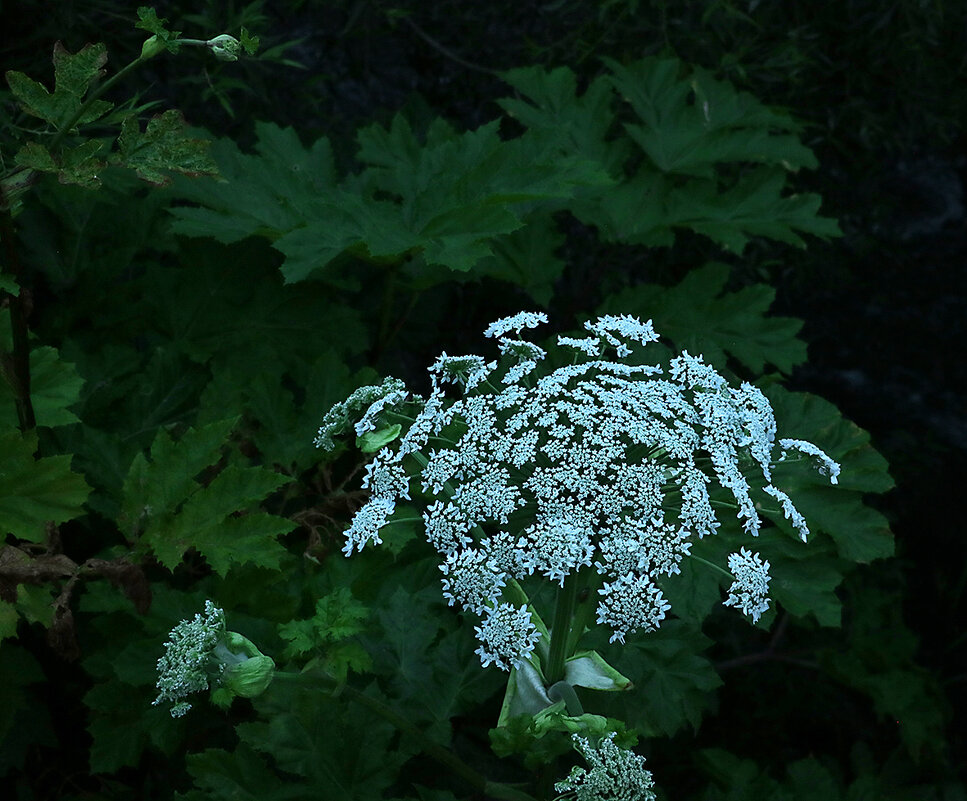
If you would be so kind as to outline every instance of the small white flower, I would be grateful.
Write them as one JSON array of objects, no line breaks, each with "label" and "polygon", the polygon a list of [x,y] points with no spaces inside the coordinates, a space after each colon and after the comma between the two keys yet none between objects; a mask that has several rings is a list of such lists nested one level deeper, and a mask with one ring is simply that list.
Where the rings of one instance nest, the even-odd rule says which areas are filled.
[{"label": "small white flower", "polygon": [[459,452],[451,449],[431,450],[430,456],[422,471],[422,488],[424,493],[432,492],[435,496],[443,492],[444,484],[453,480],[459,480],[463,475],[463,471],[460,465],[461,458]]},{"label": "small white flower", "polygon": [[365,475],[362,484],[363,488],[370,490],[372,497],[379,497],[394,501],[400,498],[410,500],[409,485],[409,479],[403,467],[394,454],[388,458],[378,454],[367,466]]},{"label": "small white flower", "polygon": [[462,551],[450,554],[440,569],[448,578],[442,580],[444,597],[450,606],[458,603],[465,609],[482,616],[487,608],[495,605],[506,580],[505,574],[498,568],[497,564],[485,551],[469,548]]},{"label": "small white flower", "polygon": [[500,319],[491,324],[484,332],[485,337],[501,337],[511,331],[519,332],[525,328],[535,328],[542,323],[546,324],[548,320],[546,313],[540,312],[521,312],[515,315]]},{"label": "small white flower", "polygon": [[594,551],[590,527],[569,516],[556,515],[548,519],[540,520],[523,531],[527,541],[527,549],[524,561],[530,571],[538,570],[552,580],[557,581],[562,587],[567,576],[584,566],[590,566]]},{"label": "small white flower", "polygon": [[356,512],[349,529],[343,534],[346,538],[346,543],[342,550],[346,556],[350,556],[354,550],[361,551],[366,544],[371,542],[377,545],[383,542],[378,532],[395,510],[395,502],[390,498],[375,496]]},{"label": "small white flower", "polygon": [[624,643],[626,635],[640,629],[647,632],[656,630],[671,607],[664,599],[660,589],[647,578],[630,573],[611,583],[606,583],[598,591],[603,597],[597,608],[597,622],[606,624],[614,630],[609,642],[617,640]]},{"label": "small white flower", "polygon": [[441,382],[451,382],[461,385],[467,393],[487,379],[491,371],[496,368],[496,362],[487,363],[482,357],[473,355],[457,357],[448,356],[444,351],[429,369],[430,374],[438,377]]},{"label": "small white flower", "polygon": [[764,492],[776,498],[782,505],[785,518],[790,520],[793,525],[799,530],[802,541],[806,542],[809,534],[809,530],[804,517],[796,508],[787,494],[772,485],[769,485],[764,488]]},{"label": "small white flower", "polygon": [[444,504],[440,501],[435,501],[423,514],[426,536],[431,545],[441,554],[448,555],[470,544],[472,540],[468,535],[471,525],[459,508],[450,503]]},{"label": "small white flower", "polygon": [[519,608],[508,603],[504,603],[491,610],[480,627],[475,627],[478,639],[483,644],[475,651],[481,658],[482,666],[486,667],[492,663],[506,671],[521,666],[534,650],[541,636],[532,621],[530,613],[525,606]]},{"label": "small white flower", "polygon": [[729,569],[735,579],[729,590],[729,596],[723,605],[737,607],[743,614],[751,615],[753,622],[757,622],[762,613],[769,608],[768,587],[770,579],[768,571],[770,566],[768,561],[763,562],[757,553],[741,548],[739,553],[732,553],[728,559]]},{"label": "small white flower", "polygon": [[807,441],[794,439],[781,439],[778,444],[783,450],[780,461],[784,460],[789,450],[797,450],[803,454],[815,457],[820,463],[819,470],[820,474],[828,476],[831,484],[837,484],[840,471],[840,465],[829,457],[826,453],[813,444]]}]

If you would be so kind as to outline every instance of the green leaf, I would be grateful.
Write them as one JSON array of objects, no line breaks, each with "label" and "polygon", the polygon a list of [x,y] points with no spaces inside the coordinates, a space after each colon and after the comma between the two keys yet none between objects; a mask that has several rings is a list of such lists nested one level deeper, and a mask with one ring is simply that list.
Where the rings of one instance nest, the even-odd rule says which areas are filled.
[{"label": "green leaf", "polygon": [[185,801],[264,801],[269,798],[275,801],[294,801],[305,798],[305,788],[293,781],[283,782],[268,766],[266,760],[243,742],[232,752],[219,749],[210,749],[187,756],[187,767],[198,790],[189,791],[184,797]]},{"label": "green leaf", "polygon": [[816,216],[821,202],[818,194],[781,195],[786,178],[780,169],[762,167],[747,175],[725,192],[713,181],[692,181],[680,189],[673,189],[667,197],[666,214],[672,225],[689,228],[712,239],[736,254],[741,254],[751,236],[761,236],[805,248],[805,242],[795,231],[807,232],[824,239],[842,234],[835,220]]},{"label": "green leaf", "polygon": [[166,431],[159,431],[151,448],[150,461],[141,453],[136,457],[125,482],[119,523],[129,536],[140,534],[141,543],[153,551],[163,565],[172,570],[180,563],[185,552],[194,547],[207,559],[217,574],[224,576],[232,564],[249,563],[276,568],[285,550],[275,539],[293,528],[291,521],[253,509],[255,503],[292,479],[264,468],[230,464],[208,480],[198,481],[198,475],[219,460],[227,436],[237,423],[237,417],[187,431],[176,443]]},{"label": "green leaf", "polygon": [[345,642],[364,631],[370,610],[354,598],[348,588],[342,587],[324,596],[317,601],[314,617],[303,620],[293,620],[278,627],[280,637],[288,642],[282,656],[286,658],[307,654],[320,649],[324,655],[322,661],[327,671],[339,681],[344,682],[350,669],[360,673],[369,671],[372,666],[371,658],[358,642]]},{"label": "green leaf", "polygon": [[[87,45],[76,54],[69,54],[58,41],[54,47],[55,89],[52,94],[41,84],[16,71],[7,71],[6,76],[11,90],[27,113],[42,119],[59,129],[69,121],[80,109],[91,82],[103,74],[102,66],[107,62],[106,46],[101,43]],[[114,104],[99,100],[93,103],[75,124],[84,124],[101,118]]]},{"label": "green leaf", "polygon": [[362,453],[375,453],[391,442],[398,438],[401,431],[401,424],[395,424],[375,431],[367,432],[357,438],[357,445]]},{"label": "green leaf", "polygon": [[643,168],[635,174],[600,196],[583,197],[575,205],[573,212],[578,219],[598,227],[607,241],[643,245],[651,247],[669,247],[674,243],[673,222],[666,213],[665,205],[670,183],[660,172]]},{"label": "green leaf", "polygon": [[525,292],[540,306],[547,308],[552,298],[555,284],[564,272],[565,262],[555,254],[565,242],[565,238],[548,214],[533,214],[524,219],[524,226],[506,235],[496,237],[490,246],[491,255],[484,258],[477,264],[476,273],[513,284]]},{"label": "green leaf", "polygon": [[775,296],[775,290],[764,284],[753,285],[734,292],[724,292],[730,269],[726,264],[711,262],[703,267],[690,271],[680,283],[672,287],[648,284],[626,289],[607,298],[595,313],[629,313],[652,319],[656,332],[673,342],[675,350],[703,354],[709,363],[725,367],[727,354],[736,358],[756,374],[761,374],[768,363],[787,374],[806,360],[806,344],[796,337],[803,323],[793,318],[766,316]]},{"label": "green leaf", "polygon": [[400,214],[406,227],[423,240],[425,261],[465,272],[490,253],[490,241],[494,236],[510,233],[523,225],[520,205],[527,201],[564,199],[571,196],[578,185],[612,183],[601,172],[574,158],[550,160],[540,144],[522,140],[500,140],[497,120],[460,136],[439,119],[431,125],[422,148],[406,120],[397,114],[388,130],[376,125],[361,130],[357,137],[360,143],[359,159],[369,165],[361,177],[367,185],[400,198]]},{"label": "green leaf", "polygon": [[[52,427],[78,422],[78,418],[68,407],[78,403],[84,382],[72,364],[62,361],[56,348],[47,346],[33,348],[30,353],[30,394],[37,425]],[[0,384],[0,424],[17,426],[16,396],[9,384],[5,381]]]},{"label": "green leaf", "polygon": [[146,6],[140,6],[137,10],[138,20],[135,24],[135,29],[142,29],[157,35],[167,32],[165,25],[168,21],[167,18],[159,18],[154,8]]},{"label": "green leaf", "polygon": [[104,169],[106,162],[97,157],[105,145],[101,140],[89,140],[74,147],[62,149],[55,159],[43,145],[33,142],[26,143],[15,155],[15,162],[20,166],[35,170],[54,174],[62,184],[73,184],[88,188],[97,188],[101,183],[98,173]]},{"label": "green leaf", "polygon": [[[147,307],[170,343],[196,363],[212,365],[215,371],[230,368],[244,387],[279,366],[292,377],[302,377],[324,350],[320,343],[329,343],[341,357],[361,353],[368,345],[369,332],[360,309],[350,304],[333,304],[331,289],[324,285],[285,286],[268,247],[258,242],[244,243],[227,249],[209,241],[196,240],[184,243],[181,259],[185,266],[154,271],[144,281]],[[301,435],[313,438],[311,429]]]},{"label": "green leaf", "polygon": [[170,53],[177,53],[180,46],[177,40],[180,35],[181,31],[172,31],[166,28],[167,18],[159,18],[153,7],[142,6],[137,9],[138,20],[135,24],[135,28],[145,30],[154,34],[154,42],[160,42]]},{"label": "green leaf", "polygon": [[87,731],[93,739],[90,755],[90,768],[92,773],[113,773],[124,767],[137,767],[145,750],[152,744],[160,745],[164,734],[170,734],[173,728],[168,710],[151,704],[156,692],[149,686],[136,687],[122,681],[111,680],[94,685],[84,696],[84,703],[91,711]]},{"label": "green leaf", "polygon": [[71,456],[65,455],[35,459],[34,454],[37,449],[37,437],[35,432],[24,435],[16,429],[0,430],[0,531],[31,542],[43,543],[47,540],[46,522],[58,524],[74,518],[83,513],[83,504],[91,490],[81,475],[71,470]]},{"label": "green leaf", "polygon": [[609,175],[620,176],[624,162],[630,153],[628,142],[607,139],[615,118],[613,107],[614,93],[607,79],[600,77],[592,81],[582,96],[577,96],[577,82],[575,74],[569,67],[559,67],[549,72],[537,66],[511,70],[501,74],[501,78],[514,87],[518,94],[527,98],[528,102],[518,98],[506,98],[496,101],[512,117],[528,128],[530,134],[544,146],[573,156],[578,155],[600,164]]},{"label": "green leaf", "polygon": [[241,27],[239,40],[241,45],[249,55],[254,55],[258,48],[260,43],[259,37],[250,35],[245,26]]},{"label": "green leaf", "polygon": [[344,255],[379,264],[400,262],[419,253],[426,263],[466,272],[492,253],[493,239],[521,228],[524,216],[539,202],[554,203],[573,195],[579,186],[612,183],[601,171],[585,159],[549,154],[540,142],[502,141],[495,122],[459,136],[443,120],[433,122],[422,145],[404,118],[397,114],[388,130],[375,125],[359,131],[359,160],[366,165],[361,174],[348,177],[338,187],[328,142],[321,140],[307,152],[295,134],[267,125],[257,127],[259,156],[242,155],[231,143],[222,143],[214,150],[226,184],[179,185],[178,192],[205,208],[172,208],[177,232],[232,242],[254,235],[263,236],[287,257],[281,268],[287,283],[315,277],[337,287],[358,288],[358,278],[345,270]]},{"label": "green leaf", "polygon": [[11,639],[16,636],[18,623],[20,618],[15,604],[0,600],[0,642],[5,639]]},{"label": "green leaf", "polygon": [[[776,465],[773,471],[774,483],[789,495],[795,505],[804,516],[811,531],[820,530],[830,534],[842,559],[863,563],[893,555],[893,537],[887,521],[882,514],[863,503],[863,494],[872,492],[883,493],[893,486],[886,462],[869,444],[869,434],[843,418],[834,405],[813,395],[789,392],[778,385],[771,385],[763,390],[773,406],[779,426],[780,438],[803,439],[814,443],[842,466],[838,485],[830,485],[828,479],[818,473],[811,459],[793,454],[785,461]],[[788,532],[789,524],[781,514],[766,510],[762,513]]]},{"label": "green leaf", "polygon": [[635,684],[635,704],[630,708],[624,693],[600,697],[606,715],[610,709],[616,717],[619,711],[628,724],[648,736],[673,735],[687,723],[697,730],[703,712],[710,704],[710,692],[723,684],[709,661],[699,654],[712,642],[697,629],[680,620],[668,620],[656,631],[645,636],[629,639],[617,658],[605,657]]},{"label": "green leaf", "polygon": [[319,456],[312,440],[326,410],[335,403],[346,398],[355,387],[348,368],[335,351],[327,350],[303,364],[302,376],[285,371],[286,365],[277,358],[251,366],[256,372],[234,365],[227,365],[217,371],[202,396],[200,403],[198,423],[219,419],[227,408],[240,409],[246,416],[241,432],[243,437],[252,439],[264,464],[278,465],[291,474],[317,463]]},{"label": "green leaf", "polygon": [[664,172],[711,178],[714,174],[713,164],[726,162],[786,163],[790,168],[817,167],[816,157],[794,137],[773,132],[777,130],[789,131],[797,128],[790,118],[764,107],[750,95],[736,92],[729,84],[715,81],[704,70],[696,70],[690,80],[680,77],[684,67],[679,60],[649,57],[625,66],[611,59],[603,59],[614,75],[609,79],[645,125],[629,124],[624,127],[656,166]]},{"label": "green leaf", "polygon": [[846,584],[847,604],[850,611],[848,648],[826,649],[821,656],[822,663],[836,678],[868,695],[872,699],[877,715],[897,726],[899,734],[913,759],[918,761],[925,756],[941,758],[945,749],[944,729],[948,703],[937,677],[916,662],[919,649],[918,638],[905,622],[902,607],[895,602],[895,588],[903,579],[894,565],[878,574],[867,571],[860,572]]},{"label": "green leaf", "polygon": [[118,139],[119,152],[112,157],[111,162],[134,170],[139,178],[155,185],[164,186],[170,183],[171,179],[165,172],[170,170],[190,176],[217,176],[218,170],[208,151],[210,144],[207,140],[190,137],[187,133],[187,125],[180,111],[169,110],[152,118],[148,123],[145,132],[141,131],[136,115],[127,116],[122,124],[121,133]]},{"label": "green leaf", "polygon": [[[549,73],[534,69],[512,71],[503,76],[531,101],[505,100],[500,104],[529,128],[525,138],[566,157],[587,159],[621,182],[603,189],[590,183],[572,195],[571,211],[584,223],[596,226],[607,240],[652,246],[671,246],[675,229],[689,228],[740,254],[751,236],[763,236],[799,246],[803,244],[799,231],[826,238],[841,233],[833,220],[817,216],[819,198],[813,195],[782,195],[787,172],[816,166],[815,156],[796,138],[797,127],[788,116],[767,108],[749,96],[697,69],[689,78],[681,61],[650,57],[624,66],[606,58],[613,75],[596,79],[579,99],[574,74],[562,68]],[[619,91],[633,120],[624,125],[625,137],[611,132],[616,115],[609,83]],[[635,148],[646,154],[646,162],[633,158]],[[759,165],[757,170],[735,169],[734,165]]]},{"label": "green leaf", "polygon": [[[296,785],[300,792],[297,798],[312,798],[321,801],[344,801],[351,798],[368,799],[380,798],[393,781],[406,756],[390,745],[398,730],[360,704],[345,697],[332,698],[311,685],[311,675],[305,675],[306,681],[275,682],[269,691],[253,701],[261,721],[237,725],[237,732],[244,746],[236,753],[251,754],[250,748],[271,757],[273,765],[289,777],[276,777],[276,784]],[[243,788],[228,798],[247,797],[237,795]]]},{"label": "green leaf", "polygon": [[19,296],[20,288],[16,281],[12,276],[4,274],[0,274],[0,291],[6,292],[15,297]]}]

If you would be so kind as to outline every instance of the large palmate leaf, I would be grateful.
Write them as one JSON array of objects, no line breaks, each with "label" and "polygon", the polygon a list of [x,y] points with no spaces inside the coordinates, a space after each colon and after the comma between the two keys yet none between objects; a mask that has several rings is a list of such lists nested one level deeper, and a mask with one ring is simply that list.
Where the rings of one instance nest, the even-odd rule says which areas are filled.
[{"label": "large palmate leaf", "polygon": [[[33,348],[30,353],[30,398],[37,425],[52,427],[77,422],[78,418],[70,408],[78,402],[84,381],[78,374],[74,365],[61,359],[57,349],[47,346]],[[17,425],[16,396],[8,381],[0,381],[0,424]],[[0,334],[0,343],[4,337]]]},{"label": "large palmate leaf", "polygon": [[803,324],[794,318],[766,316],[775,296],[775,289],[763,284],[752,285],[733,292],[724,292],[730,269],[723,263],[709,263],[688,273],[679,284],[669,287],[645,284],[623,290],[608,297],[597,310],[598,314],[630,313],[653,321],[654,329],[677,350],[703,355],[708,363],[724,368],[727,354],[736,358],[754,374],[761,374],[768,363],[786,374],[806,359],[806,344],[796,336]]},{"label": "large palmate leaf", "polygon": [[535,214],[525,220],[525,225],[508,235],[495,239],[491,246],[491,255],[483,259],[477,266],[477,273],[510,283],[519,287],[542,307],[547,307],[553,295],[554,285],[564,272],[565,262],[554,253],[565,243],[565,238],[548,215]]},{"label": "large palmate leaf", "polygon": [[614,663],[634,684],[632,703],[621,693],[600,701],[612,715],[619,716],[630,726],[649,736],[672,735],[687,724],[697,730],[703,713],[712,700],[711,693],[723,683],[709,660],[700,653],[712,642],[699,629],[679,620],[668,620],[656,631],[629,640]]},{"label": "large palmate leaf", "polygon": [[[312,676],[306,676],[306,682],[280,682],[254,703],[262,718],[257,722],[240,724],[237,729],[242,745],[234,754],[239,762],[249,761],[253,750],[271,758],[274,765],[289,776],[288,780],[276,779],[277,787],[296,786],[301,790],[298,798],[313,798],[322,801],[342,801],[348,798],[380,798],[407,757],[389,746],[397,732],[392,726],[369,711],[365,705],[342,697],[334,698],[312,686]],[[199,786],[211,786],[205,775],[192,766],[191,770]],[[233,793],[205,796],[227,799],[245,797],[237,788]],[[236,762],[236,772],[241,766]]]},{"label": "large palmate leaf", "polygon": [[[505,110],[528,127],[528,135],[565,157],[590,157],[620,183],[602,190],[592,187],[580,192],[571,207],[580,220],[597,227],[607,240],[655,246],[672,245],[675,230],[686,228],[708,237],[728,249],[741,252],[751,236],[761,236],[799,246],[804,244],[798,231],[826,238],[840,233],[834,221],[818,216],[818,196],[784,194],[787,174],[802,167],[815,168],[815,156],[797,139],[798,126],[786,115],[771,109],[700,70],[687,71],[679,60],[650,57],[625,65],[605,58],[612,75],[597,77],[579,97],[574,74],[563,67],[550,72],[535,68],[511,71],[502,76],[524,97],[499,101]],[[627,106],[614,107],[615,89]],[[614,123],[623,121],[623,132],[615,130]]]},{"label": "large palmate leaf", "polygon": [[[774,483],[787,492],[812,529],[822,530],[831,537],[841,559],[864,563],[891,556],[893,552],[893,537],[887,520],[881,513],[863,503],[864,493],[884,493],[894,485],[886,461],[870,444],[869,434],[844,418],[832,404],[814,395],[790,392],[776,384],[763,389],[773,406],[782,438],[805,439],[815,443],[842,466],[836,486],[819,473],[810,459],[792,454],[789,459],[776,465],[773,471]],[[766,508],[762,512],[781,528],[791,532],[791,527],[780,511]]]},{"label": "large palmate leaf", "polygon": [[730,162],[783,163],[790,169],[817,166],[815,156],[790,133],[799,129],[789,116],[765,107],[749,94],[737,92],[729,83],[715,81],[705,70],[695,69],[689,79],[682,78],[682,63],[676,59],[646,58],[625,67],[612,59],[603,59],[614,74],[609,79],[643,124],[629,123],[624,128],[661,172],[710,178],[715,175],[715,165]]},{"label": "large palmate leaf", "polygon": [[619,178],[623,164],[631,150],[630,142],[607,138],[616,118],[613,108],[614,92],[608,81],[600,79],[593,80],[583,95],[577,95],[577,81],[575,73],[567,67],[560,67],[548,72],[539,66],[509,70],[501,75],[502,79],[527,98],[506,98],[496,101],[509,115],[527,127],[529,133],[546,147],[579,154],[601,164],[609,175]]},{"label": "large palmate leaf", "polygon": [[219,461],[229,434],[238,421],[233,418],[190,429],[176,442],[165,429],[158,432],[150,451],[150,461],[143,453],[136,456],[124,484],[124,496],[119,521],[129,538],[138,538],[142,546],[152,551],[162,564],[172,570],[180,563],[185,552],[192,548],[203,554],[217,574],[224,576],[231,565],[248,563],[277,568],[285,549],[276,541],[277,536],[293,529],[291,521],[256,510],[255,504],[291,479],[265,468],[230,464],[205,481],[199,481],[199,474]]},{"label": "large palmate leaf", "polygon": [[399,261],[418,254],[428,263],[465,272],[493,253],[492,242],[524,226],[523,216],[535,201],[567,199],[579,185],[611,183],[605,174],[583,158],[554,158],[537,142],[500,139],[497,122],[460,135],[438,119],[421,142],[401,115],[396,116],[388,129],[375,124],[359,131],[359,158],[364,171],[340,182],[335,173],[329,143],[323,139],[307,150],[293,133],[267,124],[257,125],[258,155],[243,155],[232,144],[222,143],[214,150],[226,183],[179,184],[178,193],[206,208],[177,207],[175,231],[194,236],[209,236],[230,243],[252,235],[267,237],[287,258],[280,268],[288,283],[314,276],[339,287],[359,287],[358,277],[340,270],[336,258],[344,254],[378,263]]}]

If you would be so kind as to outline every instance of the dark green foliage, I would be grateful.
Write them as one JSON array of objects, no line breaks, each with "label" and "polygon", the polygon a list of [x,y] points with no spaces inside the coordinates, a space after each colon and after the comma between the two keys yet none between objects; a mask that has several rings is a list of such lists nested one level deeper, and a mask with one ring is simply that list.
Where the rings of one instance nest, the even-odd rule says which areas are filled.
[{"label": "dark green foliage", "polygon": [[[678,616],[620,648],[593,631],[586,639],[635,684],[625,693],[580,692],[588,712],[647,755],[658,782],[690,772],[666,797],[701,799],[963,799],[961,786],[923,785],[918,766],[944,767],[944,688],[917,661],[917,637],[899,613],[894,585],[876,583],[868,566],[894,554],[888,519],[865,501],[893,487],[886,463],[863,432],[826,400],[781,386],[807,356],[799,319],[770,315],[776,291],[748,276],[767,274],[760,255],[839,235],[799,171],[821,169],[793,117],[674,57],[612,58],[592,77],[566,67],[532,66],[503,72],[514,95],[498,102],[507,116],[465,131],[437,116],[396,113],[358,129],[354,147],[310,129],[255,120],[254,151],[228,137],[212,144],[173,110],[144,121],[136,103],[89,99],[107,62],[104,45],[55,48],[54,91],[14,69],[6,76],[22,114],[47,126],[4,150],[2,284],[0,418],[0,775],[22,798],[301,799],[428,801],[540,797],[566,772],[571,746],[560,719],[540,731],[531,717],[495,729],[507,674],[480,668],[472,625],[440,598],[440,572],[411,508],[398,508],[383,547],[343,560],[341,534],[367,495],[358,489],[367,455],[400,433],[390,426],[323,456],[311,443],[327,409],[356,389],[395,374],[423,392],[425,356],[460,347],[435,320],[464,332],[524,306],[568,308],[578,323],[595,312],[650,317],[662,337],[655,359],[687,348],[730,376],[757,381],[775,408],[781,436],[813,440],[843,466],[834,488],[805,460],[778,465],[776,475],[811,525],[805,545],[769,496],[755,497],[766,524],[754,546],[772,561],[772,607],[754,627],[721,609],[728,580],[689,560],[661,586]],[[155,668],[171,628],[200,611],[208,598],[224,607],[233,627],[273,657],[282,672],[262,695],[221,710],[203,701],[179,721],[155,705]],[[810,748],[789,735],[781,761],[763,741],[792,722],[766,697],[749,719],[725,721],[729,741],[702,741],[709,728],[721,733],[720,708],[744,708],[733,678],[747,664],[765,687],[785,684],[789,665],[811,671],[809,683],[856,712],[852,754]],[[575,219],[627,260],[596,277],[594,298],[572,288]],[[747,541],[731,519],[717,536],[695,543],[693,553],[716,563]],[[186,49],[153,9],[141,8],[137,27],[157,37],[168,58]],[[55,773],[65,743],[81,769],[64,767],[51,790],[38,766]],[[708,257],[669,272],[631,253],[674,263],[697,252]],[[635,14],[640,3],[607,3],[599,14]],[[250,3],[231,21],[252,24],[262,4]],[[227,78],[204,75],[223,104]],[[887,734],[864,729],[868,718],[893,723]],[[242,28],[241,45],[250,53],[258,41]],[[185,22],[205,24],[211,7]]]},{"label": "dark green foliage", "polygon": [[[538,68],[512,71],[505,78],[532,102],[502,100],[501,106],[564,157],[595,155],[602,167],[619,182],[617,186],[583,193],[573,211],[580,220],[598,227],[608,240],[650,245],[672,245],[675,229],[689,228],[728,249],[741,254],[751,234],[803,246],[798,230],[824,237],[838,235],[836,222],[817,216],[819,197],[808,195],[782,197],[787,171],[816,166],[815,157],[796,138],[797,127],[789,117],[769,110],[750,97],[698,70],[688,79],[679,60],[651,58],[625,66],[606,59],[613,76],[596,78],[578,101],[574,73],[563,67],[548,73]],[[611,86],[630,108],[630,115],[616,110]],[[762,166],[737,175],[726,168],[734,163]],[[613,126],[620,121],[626,136],[618,135]]]}]

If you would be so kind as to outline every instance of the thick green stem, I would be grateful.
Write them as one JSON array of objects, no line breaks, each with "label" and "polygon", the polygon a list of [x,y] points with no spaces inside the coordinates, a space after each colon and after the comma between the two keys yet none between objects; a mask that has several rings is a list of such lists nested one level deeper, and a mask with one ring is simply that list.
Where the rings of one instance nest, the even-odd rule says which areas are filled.
[{"label": "thick green stem", "polygon": [[548,662],[545,673],[545,680],[548,686],[552,685],[564,678],[564,664],[567,657],[568,643],[571,627],[571,623],[579,588],[582,583],[579,574],[570,574],[565,580],[564,586],[558,592],[551,632],[551,639]]},{"label": "thick green stem", "polygon": [[[485,797],[510,801],[535,801],[534,797],[509,785],[498,782],[491,782],[449,750],[428,740],[422,731],[389,705],[346,684],[338,684],[332,676],[314,670],[311,675],[320,677],[340,694],[369,709],[390,723],[402,732],[409,735],[420,742],[422,751],[429,756],[447,767]],[[302,679],[306,674],[299,674],[276,672],[274,679]]]},{"label": "thick green stem", "polygon": [[595,570],[579,590],[578,596],[567,647],[568,655],[576,652],[581,638],[585,632],[593,623],[597,609],[598,597],[597,591],[602,583],[602,575]]}]

